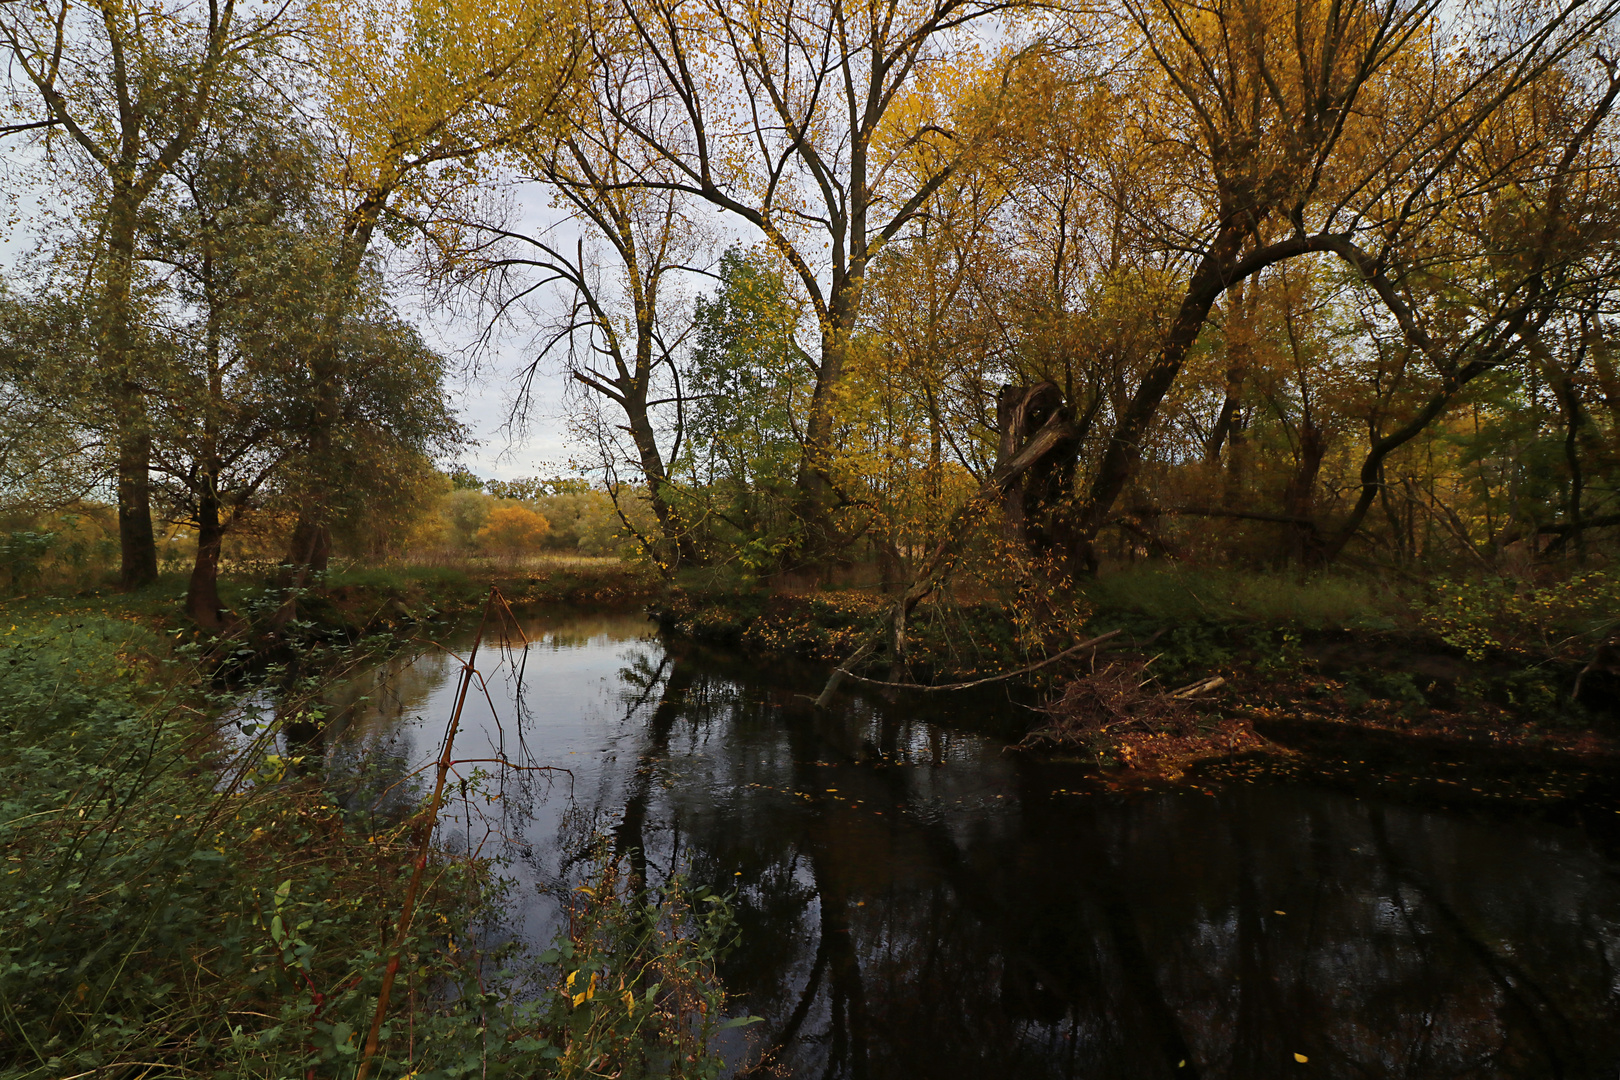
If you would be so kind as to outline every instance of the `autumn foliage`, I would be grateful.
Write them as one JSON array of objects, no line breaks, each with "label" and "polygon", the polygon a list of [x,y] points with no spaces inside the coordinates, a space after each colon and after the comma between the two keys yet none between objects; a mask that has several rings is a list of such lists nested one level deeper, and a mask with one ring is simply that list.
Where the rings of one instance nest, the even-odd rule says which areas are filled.
[{"label": "autumn foliage", "polygon": [[476,533],[478,540],[491,551],[506,555],[515,555],[535,550],[550,530],[550,525],[546,518],[524,506],[497,506],[490,512],[486,522]]}]

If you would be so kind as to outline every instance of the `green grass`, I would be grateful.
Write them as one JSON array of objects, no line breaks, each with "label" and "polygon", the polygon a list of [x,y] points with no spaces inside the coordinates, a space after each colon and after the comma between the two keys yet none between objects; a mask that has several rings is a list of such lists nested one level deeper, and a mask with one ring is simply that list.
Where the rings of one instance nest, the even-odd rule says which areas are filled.
[{"label": "green grass", "polygon": [[1389,584],[1361,576],[1324,574],[1302,576],[1295,574],[1246,571],[1202,570],[1146,565],[1106,574],[1084,586],[1083,595],[1101,613],[1130,613],[1170,624],[1210,623],[1283,625],[1312,630],[1347,629],[1391,629],[1415,621],[1411,598]]}]

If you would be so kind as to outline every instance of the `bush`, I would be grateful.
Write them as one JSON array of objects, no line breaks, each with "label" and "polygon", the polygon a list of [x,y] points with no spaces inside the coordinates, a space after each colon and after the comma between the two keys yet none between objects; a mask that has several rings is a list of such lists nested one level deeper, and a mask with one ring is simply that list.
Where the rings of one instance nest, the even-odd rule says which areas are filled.
[{"label": "bush", "polygon": [[476,533],[477,539],[487,550],[510,557],[535,551],[551,528],[546,518],[521,505],[498,505],[490,511],[485,523]]},{"label": "bush", "polygon": [[109,568],[116,558],[116,542],[112,537],[114,527],[109,507],[85,505],[74,509],[46,514],[33,519],[13,520],[9,530],[0,532],[0,586],[13,593],[52,584],[76,584]]},{"label": "bush", "polygon": [[1532,652],[1566,659],[1583,655],[1620,623],[1620,580],[1600,571],[1591,571],[1541,588],[1495,576],[1466,581],[1435,581],[1434,599],[1424,617],[1425,624],[1447,642],[1477,660],[1494,651]]}]

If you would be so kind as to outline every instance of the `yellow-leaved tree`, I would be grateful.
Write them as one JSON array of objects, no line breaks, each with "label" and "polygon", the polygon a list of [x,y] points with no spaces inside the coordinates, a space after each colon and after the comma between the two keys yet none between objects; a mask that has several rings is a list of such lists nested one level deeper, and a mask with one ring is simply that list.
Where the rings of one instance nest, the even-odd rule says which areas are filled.
[{"label": "yellow-leaved tree", "polygon": [[[430,234],[441,217],[437,209],[475,195],[488,155],[516,138],[559,123],[583,77],[581,41],[587,8],[571,0],[316,0],[309,9],[308,29],[321,104],[334,150],[333,188],[344,201],[338,271],[329,322],[339,326],[380,224],[397,226],[400,239],[414,230]],[[319,386],[317,413],[312,419],[299,519],[289,549],[290,584],[301,584],[308,572],[324,569],[329,549],[323,468],[328,465],[332,427],[342,420],[345,381],[349,378],[334,347],[310,358],[310,371]]]},{"label": "yellow-leaved tree", "polygon": [[509,504],[497,506],[491,510],[484,524],[476,533],[477,539],[488,551],[508,556],[515,556],[536,550],[550,530],[550,523],[544,516],[521,505]]}]

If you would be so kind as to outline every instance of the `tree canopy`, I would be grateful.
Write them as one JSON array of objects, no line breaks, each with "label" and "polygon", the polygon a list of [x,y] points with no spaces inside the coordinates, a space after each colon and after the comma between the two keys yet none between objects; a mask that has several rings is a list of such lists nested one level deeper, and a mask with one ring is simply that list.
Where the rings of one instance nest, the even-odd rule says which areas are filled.
[{"label": "tree canopy", "polygon": [[1620,389],[1614,369],[1617,70],[1611,0],[1457,6],[1430,0],[1002,5],[955,0],[867,5],[653,0],[458,6],[402,3],[85,9],[36,5],[4,16],[0,37],[13,60],[5,134],[74,200],[58,249],[10,285],[1,441],[7,506],[59,504],[104,482],[117,490],[126,584],[150,578],[153,516],[217,534],[238,507],[296,506],[288,565],[314,570],[376,492],[429,490],[463,434],[442,404],[443,365],[390,307],[375,251],[386,250],[437,300],[463,302],[535,343],[518,372],[512,419],[522,426],[534,380],[560,365],[572,383],[577,444],[649,557],[667,572],[699,563],[764,572],[874,563],[887,580],[915,580],[944,545],[1041,579],[1068,578],[1141,553],[1317,567],[1342,558],[1390,565],[1491,563],[1512,547],[1584,560],[1609,545],[1619,519]]}]

